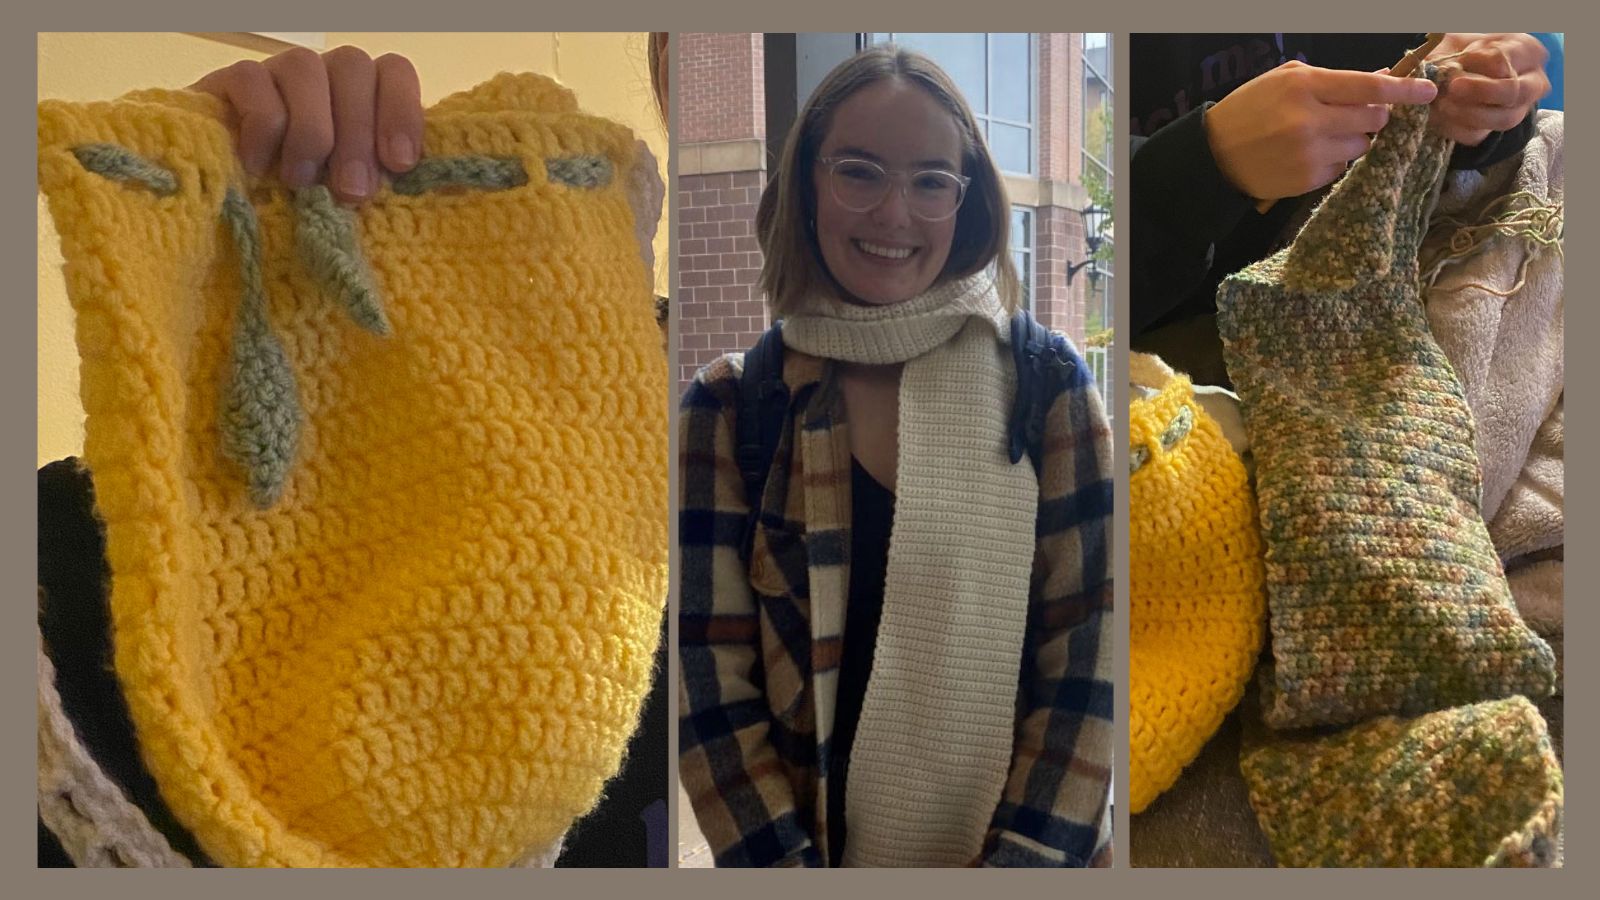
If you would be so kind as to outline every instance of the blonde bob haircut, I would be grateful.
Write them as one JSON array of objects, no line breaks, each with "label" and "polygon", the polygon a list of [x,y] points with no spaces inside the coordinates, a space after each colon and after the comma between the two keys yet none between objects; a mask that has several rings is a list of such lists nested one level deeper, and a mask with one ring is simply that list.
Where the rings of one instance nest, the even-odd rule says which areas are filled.
[{"label": "blonde bob haircut", "polygon": [[1020,306],[1021,285],[1009,251],[1010,204],[1004,184],[969,107],[949,76],[925,55],[891,45],[880,45],[860,52],[833,69],[811,95],[787,137],[774,175],[763,191],[756,216],[757,235],[764,258],[759,280],[775,318],[803,311],[808,299],[823,293],[841,295],[842,289],[827,270],[815,233],[816,194],[813,168],[837,107],[856,92],[886,78],[901,78],[924,89],[954,117],[962,138],[961,173],[972,180],[957,216],[950,254],[935,283],[971,275],[995,264],[999,297],[1009,312]]}]

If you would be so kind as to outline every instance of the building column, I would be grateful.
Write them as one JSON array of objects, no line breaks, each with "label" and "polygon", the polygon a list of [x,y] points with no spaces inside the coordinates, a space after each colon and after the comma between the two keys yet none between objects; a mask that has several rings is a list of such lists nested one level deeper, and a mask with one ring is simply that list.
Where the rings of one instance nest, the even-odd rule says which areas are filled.
[{"label": "building column", "polygon": [[1065,333],[1079,346],[1084,341],[1086,273],[1081,271],[1069,284],[1068,267],[1086,259],[1085,229],[1081,211],[1088,203],[1087,194],[1081,186],[1083,117],[1081,35],[1074,33],[1042,33],[1039,37],[1039,76],[1040,190],[1035,212],[1036,234],[1036,314],[1046,326]]}]

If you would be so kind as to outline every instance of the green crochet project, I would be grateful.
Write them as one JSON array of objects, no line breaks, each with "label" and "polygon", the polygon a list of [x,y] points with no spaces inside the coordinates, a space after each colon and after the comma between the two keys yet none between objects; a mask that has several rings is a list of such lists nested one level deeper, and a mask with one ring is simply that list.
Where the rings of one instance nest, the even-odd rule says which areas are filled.
[{"label": "green crochet project", "polygon": [[1548,867],[1556,860],[1563,799],[1563,776],[1543,717],[1528,699],[1515,697],[1441,711],[1411,720],[1386,716],[1331,736],[1267,734],[1259,727],[1247,728],[1241,763],[1255,810],[1280,865],[1362,867]]},{"label": "green crochet project", "polygon": [[1511,695],[1549,696],[1556,685],[1553,651],[1520,618],[1480,511],[1481,473],[1473,442],[1473,422],[1460,382],[1429,330],[1418,287],[1418,250],[1453,144],[1426,131],[1429,106],[1400,106],[1366,154],[1327,197],[1289,248],[1226,279],[1218,292],[1219,323],[1229,372],[1238,390],[1257,467],[1257,493],[1265,546],[1273,663],[1262,676],[1264,719],[1274,728],[1347,724],[1390,713],[1409,715]]}]

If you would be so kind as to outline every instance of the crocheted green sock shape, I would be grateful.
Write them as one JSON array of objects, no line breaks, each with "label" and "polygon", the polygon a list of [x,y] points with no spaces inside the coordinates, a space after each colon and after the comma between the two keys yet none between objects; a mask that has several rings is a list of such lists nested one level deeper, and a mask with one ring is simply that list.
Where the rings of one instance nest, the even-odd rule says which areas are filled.
[{"label": "crocheted green sock shape", "polygon": [[1366,867],[1544,867],[1554,863],[1563,801],[1563,777],[1542,715],[1526,698],[1515,697],[1441,711],[1413,719],[1384,717],[1330,736],[1292,736],[1248,727],[1240,763],[1256,813],[1280,865]]},{"label": "crocheted green sock shape", "polygon": [[1217,299],[1228,370],[1238,390],[1256,463],[1274,660],[1273,674],[1262,678],[1266,722],[1279,728],[1348,723],[1387,713],[1411,714],[1515,694],[1547,696],[1555,686],[1553,653],[1520,619],[1480,511],[1481,477],[1473,442],[1473,424],[1461,385],[1429,330],[1417,288],[1417,250],[1452,144],[1426,132],[1428,107],[1396,107],[1385,130],[1316,211],[1290,247],[1224,280]]}]

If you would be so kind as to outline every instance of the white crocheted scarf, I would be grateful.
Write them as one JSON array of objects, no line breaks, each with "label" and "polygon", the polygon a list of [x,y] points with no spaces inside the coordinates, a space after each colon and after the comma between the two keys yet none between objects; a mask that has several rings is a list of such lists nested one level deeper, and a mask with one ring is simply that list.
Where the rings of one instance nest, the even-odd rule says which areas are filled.
[{"label": "white crocheted scarf", "polygon": [[1010,359],[1008,319],[989,274],[946,282],[902,304],[866,308],[830,298],[785,322],[784,342],[814,356],[867,364],[905,363],[899,390],[897,499],[888,556],[883,614],[848,773],[846,866],[963,866],[977,858],[1007,780],[1013,747],[1015,710],[1034,552],[1038,489],[1032,466],[1011,463],[1007,451],[1008,417],[1017,377]]}]

